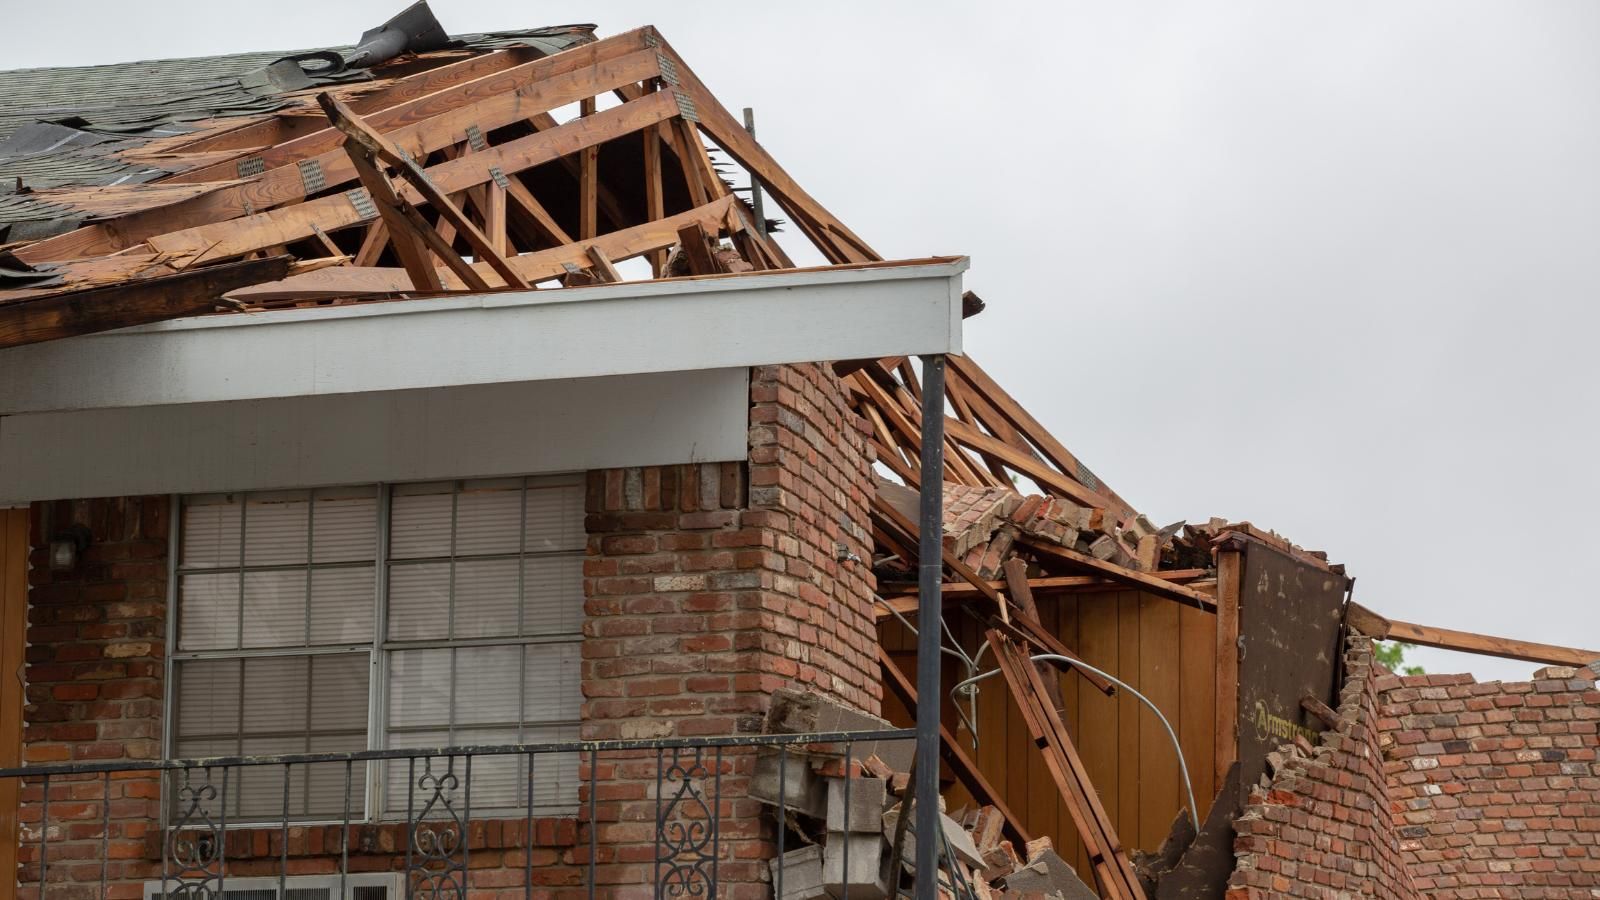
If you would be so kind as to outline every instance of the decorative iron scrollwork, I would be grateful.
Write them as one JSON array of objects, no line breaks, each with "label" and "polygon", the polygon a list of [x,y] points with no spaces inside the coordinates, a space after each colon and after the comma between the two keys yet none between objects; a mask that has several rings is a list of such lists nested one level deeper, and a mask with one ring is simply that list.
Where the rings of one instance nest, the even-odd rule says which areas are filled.
[{"label": "decorative iron scrollwork", "polygon": [[712,900],[716,897],[716,872],[718,825],[716,792],[708,795],[706,785],[714,776],[706,761],[706,747],[673,750],[670,763],[658,756],[656,852],[656,898],[706,898]]},{"label": "decorative iron scrollwork", "polygon": [[[434,760],[430,758],[424,762],[424,772],[415,779],[415,788],[428,797],[408,826],[408,849],[407,874],[412,886],[412,900],[467,900],[467,842],[470,805],[458,810],[453,797],[461,786],[461,780],[455,773],[455,758],[446,760],[444,773],[433,772]],[[466,777],[470,780],[470,763]]]},{"label": "decorative iron scrollwork", "polygon": [[221,789],[211,783],[211,769],[201,770],[205,781],[195,784],[193,770],[184,769],[175,792],[175,818],[166,836],[168,861],[173,870],[163,873],[163,895],[170,900],[216,900],[222,888],[227,769],[223,771]]}]

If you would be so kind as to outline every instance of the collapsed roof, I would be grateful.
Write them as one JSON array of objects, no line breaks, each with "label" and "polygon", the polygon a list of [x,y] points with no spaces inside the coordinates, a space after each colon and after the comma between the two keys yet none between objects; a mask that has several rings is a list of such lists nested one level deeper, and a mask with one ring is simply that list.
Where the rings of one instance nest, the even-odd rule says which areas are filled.
[{"label": "collapsed roof", "polygon": [[[832,265],[872,265],[882,258],[795,182],[652,27],[598,39],[586,24],[447,38],[420,3],[346,48],[0,73],[0,348],[194,315],[396,300],[444,292],[562,287],[622,281],[625,261],[646,259],[650,278],[715,276],[793,267],[761,205],[767,196]],[[1074,652],[1037,625],[1031,595],[1069,584],[1120,584],[1210,612],[1218,607],[1213,546],[1240,537],[1261,542],[1322,571],[1343,574],[1327,558],[1246,523],[1154,523],[1103,481],[969,357],[949,358],[943,470],[945,603],[976,612],[1009,635],[1069,656]],[[884,617],[903,614],[916,605],[917,526],[912,491],[920,485],[921,381],[909,359],[838,361],[850,403],[866,423],[882,477],[871,507]],[[1351,607],[1367,634],[1556,663],[1584,663],[1600,653],[1507,641],[1390,621]],[[734,185],[726,159],[742,167],[750,186]],[[981,312],[983,301],[968,295],[967,314]]]}]

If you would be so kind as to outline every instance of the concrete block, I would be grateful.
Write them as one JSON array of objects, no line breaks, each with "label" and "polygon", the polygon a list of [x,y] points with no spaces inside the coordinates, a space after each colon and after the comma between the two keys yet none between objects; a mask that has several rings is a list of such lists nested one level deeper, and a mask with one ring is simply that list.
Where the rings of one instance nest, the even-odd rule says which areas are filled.
[{"label": "concrete block", "polygon": [[[984,859],[969,834],[958,822],[941,812],[940,819],[949,848],[956,858],[969,868],[980,869],[984,867]],[[883,837],[892,843],[903,807],[901,803],[883,814]],[[916,849],[915,807],[913,803],[911,814],[913,818],[907,832],[902,858],[908,865],[915,859]]]},{"label": "concrete block", "polygon": [[1033,856],[1031,861],[1006,877],[1005,884],[1007,893],[1058,895],[1067,900],[1097,900],[1098,896],[1079,879],[1073,867],[1068,864],[1052,849],[1046,849]]},{"label": "concrete block", "polygon": [[791,753],[784,759],[780,753],[764,751],[758,754],[754,772],[749,783],[748,794],[755,799],[772,806],[781,805],[789,811],[814,818],[822,818],[827,811],[825,782],[813,773],[807,758]]},{"label": "concrete block", "polygon": [[823,847],[816,844],[787,852],[782,856],[769,861],[772,882],[775,893],[781,880],[782,893],[776,900],[832,900],[823,885]]},{"label": "concrete block", "polygon": [[822,871],[823,886],[832,897],[845,898],[847,885],[849,900],[884,900],[889,894],[889,885],[885,872],[888,850],[887,845],[880,833],[830,832],[825,837]]},{"label": "concrete block", "polygon": [[876,778],[848,778],[848,809],[846,805],[846,778],[827,778],[826,782],[827,800],[826,828],[828,832],[880,833],[882,816],[887,796],[887,785],[883,780]]},{"label": "concrete block", "polygon": [[[886,720],[850,708],[817,694],[789,689],[780,689],[773,694],[764,730],[767,734],[800,734],[834,732],[890,730],[894,727]],[[916,742],[909,740],[874,742],[858,742],[852,745],[851,757],[862,761],[875,754],[895,771],[910,771]]]}]

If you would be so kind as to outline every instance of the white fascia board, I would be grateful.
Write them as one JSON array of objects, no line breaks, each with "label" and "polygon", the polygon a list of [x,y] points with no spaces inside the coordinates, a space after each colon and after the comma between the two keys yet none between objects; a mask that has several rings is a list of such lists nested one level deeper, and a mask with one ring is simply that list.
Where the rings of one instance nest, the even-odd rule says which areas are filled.
[{"label": "white fascia board", "polygon": [[961,278],[965,257],[926,263],[752,274],[728,277],[444,297],[326,308],[197,317],[20,347],[0,352],[0,415],[49,411],[203,403],[696,370],[906,355],[961,352]]},{"label": "white fascia board", "polygon": [[43,500],[106,496],[262,490],[344,484],[549,473],[632,466],[732,461],[748,457],[748,368],[702,371],[148,407],[21,414],[0,418],[0,506]]}]

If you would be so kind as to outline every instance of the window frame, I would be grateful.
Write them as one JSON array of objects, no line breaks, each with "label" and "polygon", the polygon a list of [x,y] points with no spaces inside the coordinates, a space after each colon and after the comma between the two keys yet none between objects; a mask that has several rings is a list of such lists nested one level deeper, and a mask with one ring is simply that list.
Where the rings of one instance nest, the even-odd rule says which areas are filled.
[{"label": "window frame", "polygon": [[[184,499],[192,495],[173,493],[169,498],[165,640],[162,706],[162,758],[174,758],[178,736],[177,673],[180,663],[195,660],[246,660],[256,658],[307,658],[365,652],[368,656],[368,701],[365,750],[389,749],[390,662],[394,653],[411,650],[568,645],[578,647],[581,660],[583,595],[572,598],[578,605],[577,625],[570,631],[530,635],[524,633],[526,567],[519,562],[531,558],[584,557],[585,549],[528,552],[527,545],[527,497],[533,479],[573,477],[581,492],[583,472],[568,472],[387,482],[358,482],[320,487],[376,489],[376,544],[371,561],[374,569],[372,632],[370,641],[348,644],[193,650],[178,650],[182,576],[198,570],[181,566]],[[393,504],[396,488],[417,484],[451,484],[453,497],[459,497],[463,487],[474,481],[521,480],[521,525],[516,552],[457,555],[457,500],[452,501],[450,554],[446,557],[404,558],[401,566],[462,559],[519,559],[518,633],[506,636],[396,640],[388,638]],[[365,763],[365,786],[360,820],[375,823],[403,820],[405,812],[385,812],[387,787],[384,764]],[[526,688],[527,649],[519,653],[519,730],[529,725]],[[313,510],[316,487],[264,490],[206,492],[238,496],[243,505],[251,495],[307,490]],[[308,510],[306,571],[308,575],[320,567],[314,562],[315,512]],[[513,805],[492,808],[491,816],[519,817],[531,814],[520,792]],[[536,805],[532,814],[564,817],[576,814],[577,795],[553,814]],[[243,550],[248,537],[248,507],[244,508],[239,565],[234,570],[242,574],[248,571]],[[546,727],[570,727],[582,724],[577,710],[571,719],[544,719],[531,724]],[[290,819],[296,824],[326,824],[340,821],[312,814]],[[328,567],[349,568],[367,564],[363,561],[323,564]],[[452,652],[451,704],[457,689]],[[451,586],[452,631],[455,605],[454,582]],[[259,827],[259,822],[240,822],[238,828]],[[448,732],[459,731],[452,712]],[[162,817],[168,816],[167,804],[162,803]],[[308,616],[312,597],[307,591]],[[417,726],[410,730],[439,730]]]}]

